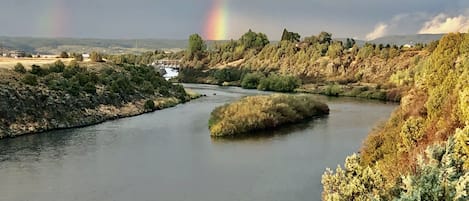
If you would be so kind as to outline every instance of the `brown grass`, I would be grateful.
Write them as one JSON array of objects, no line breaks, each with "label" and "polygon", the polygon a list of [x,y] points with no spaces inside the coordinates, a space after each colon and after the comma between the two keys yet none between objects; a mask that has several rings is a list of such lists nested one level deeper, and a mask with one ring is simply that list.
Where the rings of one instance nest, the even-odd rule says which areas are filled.
[{"label": "brown grass", "polygon": [[71,61],[74,59],[72,58],[65,58],[67,59],[59,58],[20,58],[0,57],[0,68],[7,69],[11,69],[18,63],[22,63],[26,69],[30,69],[33,64],[40,65],[40,66],[53,63],[58,60],[62,60],[66,65]]}]

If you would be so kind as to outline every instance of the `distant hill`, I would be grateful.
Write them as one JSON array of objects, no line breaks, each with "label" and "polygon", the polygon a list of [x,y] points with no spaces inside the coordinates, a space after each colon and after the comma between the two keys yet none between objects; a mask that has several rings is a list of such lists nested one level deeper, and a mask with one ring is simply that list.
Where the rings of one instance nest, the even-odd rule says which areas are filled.
[{"label": "distant hill", "polygon": [[13,50],[22,50],[30,53],[49,54],[57,54],[62,51],[73,52],[82,52],[97,51],[109,53],[136,53],[148,51],[161,50],[182,49],[186,48],[188,41],[184,40],[158,39],[95,39],[73,38],[44,38],[22,37],[0,37],[0,48],[3,48]]},{"label": "distant hill", "polygon": [[412,44],[423,43],[429,43],[433,41],[439,40],[443,35],[444,34],[416,34],[414,35],[401,35],[385,36],[374,40],[368,41],[369,43],[382,44],[388,44],[392,45],[394,44],[400,46],[400,45],[409,44],[414,43]]},{"label": "distant hill", "polygon": [[[148,51],[161,50],[179,51],[185,49],[188,44],[188,40],[164,39],[102,39],[80,38],[45,38],[23,37],[8,37],[0,36],[0,49],[13,50],[22,50],[29,53],[36,54],[58,54],[62,51],[73,52],[85,52],[96,51],[110,54],[131,53],[140,53]],[[415,35],[403,35],[387,36],[370,41],[356,40],[356,42],[360,47],[366,42],[381,44],[391,44],[401,45],[413,43],[428,43],[435,40],[438,40],[444,35],[440,34],[417,34]],[[207,41],[207,45],[210,47],[216,42],[214,41]],[[345,42],[346,38],[335,38],[334,40],[342,41]],[[219,43],[229,42],[227,41],[215,41]],[[279,41],[272,41],[273,44]]]}]

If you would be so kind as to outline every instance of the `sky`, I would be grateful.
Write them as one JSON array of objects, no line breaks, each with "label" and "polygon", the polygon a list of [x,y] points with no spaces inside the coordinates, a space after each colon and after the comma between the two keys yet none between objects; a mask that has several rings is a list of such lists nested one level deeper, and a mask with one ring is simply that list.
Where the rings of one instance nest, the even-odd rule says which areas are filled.
[{"label": "sky", "polygon": [[0,0],[0,36],[63,37],[132,39],[139,38],[180,39],[187,39],[190,34],[197,33],[201,34],[204,39],[237,39],[249,29],[258,32],[266,33],[271,40],[279,40],[284,27],[293,32],[298,32],[302,37],[316,35],[323,30],[332,33],[334,37],[350,37],[358,39],[371,40],[382,36],[427,33],[467,32],[469,28],[469,0]]}]

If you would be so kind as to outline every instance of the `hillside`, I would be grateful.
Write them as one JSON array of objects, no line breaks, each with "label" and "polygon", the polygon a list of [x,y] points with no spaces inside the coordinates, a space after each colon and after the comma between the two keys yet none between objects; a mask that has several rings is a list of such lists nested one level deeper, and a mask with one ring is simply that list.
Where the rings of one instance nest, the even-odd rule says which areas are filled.
[{"label": "hillside", "polygon": [[186,48],[187,44],[187,40],[154,39],[97,39],[75,38],[44,38],[22,37],[4,37],[0,37],[0,45],[6,49],[15,50],[22,50],[30,53],[49,54],[58,54],[62,51],[73,52],[84,52],[85,49],[88,52],[93,51],[104,52],[109,54],[128,53],[140,53],[148,51],[161,50],[178,50]]},{"label": "hillside", "polygon": [[[181,69],[180,80],[184,82],[192,82],[216,84],[224,84],[242,86],[243,78],[251,73],[260,73],[257,79],[275,74],[286,76],[293,76],[300,79],[302,86],[296,91],[332,95],[354,96],[384,100],[399,101],[402,94],[406,92],[408,88],[406,84],[414,73],[413,69],[421,60],[426,58],[433,50],[435,44],[430,44],[424,47],[414,48],[403,48],[396,46],[388,46],[373,44],[368,44],[360,47],[357,43],[349,44],[332,40],[331,35],[324,32],[316,36],[307,37],[301,42],[283,41],[274,44],[270,43],[256,44],[261,34],[256,36],[254,32],[247,32],[240,40],[218,45],[206,51],[194,53],[193,59],[186,55],[184,63],[185,68]],[[252,37],[248,40],[244,38]]]},{"label": "hillside", "polygon": [[79,62],[73,61],[66,65],[59,60],[51,64],[37,65],[27,68],[20,64],[15,65],[14,69],[0,69],[0,97],[9,97],[0,99],[0,138],[17,136],[25,134],[42,132],[49,130],[84,126],[98,123],[111,119],[136,115],[176,105],[191,99],[182,86],[169,83],[155,71],[153,67],[125,65],[117,65],[106,63]]},{"label": "hillside", "polygon": [[416,66],[412,81],[410,82],[411,90],[402,100],[400,107],[393,113],[389,120],[381,125],[372,132],[365,141],[359,155],[355,154],[346,159],[344,169],[338,167],[335,171],[327,170],[323,177],[322,182],[324,186],[323,200],[462,200],[468,200],[469,182],[469,81],[469,34],[448,34],[443,37],[431,55]]},{"label": "hillside", "polygon": [[381,37],[367,42],[370,42],[368,43],[383,44],[397,45],[399,46],[407,44],[412,44],[414,45],[419,43],[423,44],[427,44],[433,41],[436,41],[442,38],[443,34],[417,34],[413,35],[397,35],[387,36]]}]

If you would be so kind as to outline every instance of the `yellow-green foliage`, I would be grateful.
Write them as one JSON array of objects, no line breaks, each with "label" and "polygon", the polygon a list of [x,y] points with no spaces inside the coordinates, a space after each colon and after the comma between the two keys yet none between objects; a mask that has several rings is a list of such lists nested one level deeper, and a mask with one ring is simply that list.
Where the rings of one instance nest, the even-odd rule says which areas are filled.
[{"label": "yellow-green foliage", "polygon": [[322,178],[322,182],[324,190],[323,193],[323,200],[328,201],[350,201],[348,200],[365,201],[380,200],[380,195],[384,189],[385,181],[379,170],[373,169],[369,167],[364,167],[360,165],[360,159],[359,155],[355,154],[346,158],[344,170],[339,165],[334,174],[334,172],[328,168]]},{"label": "yellow-green foliage", "polygon": [[[368,166],[362,166],[360,160],[360,156],[355,154],[348,157],[345,162],[345,169],[338,167],[334,173],[328,168],[321,179],[324,187],[323,196],[323,200],[345,201],[354,200],[393,200],[404,201],[427,200],[449,200],[464,201],[469,199],[469,172],[467,172],[468,153],[469,125],[463,129],[458,129],[454,137],[450,137],[446,143],[442,145],[436,145],[428,147],[425,152],[418,157],[416,171],[410,174],[403,175],[400,182],[393,186],[394,192],[386,192],[386,184],[390,182],[381,173],[380,169]],[[399,168],[394,165],[393,168]]]},{"label": "yellow-green foliage", "polygon": [[[379,192],[380,197],[388,200],[468,200],[469,176],[468,148],[469,132],[468,122],[469,114],[469,50],[469,34],[448,34],[441,39],[438,45],[429,58],[418,62],[418,67],[413,69],[415,84],[409,94],[404,98],[403,105],[394,112],[389,121],[375,131],[367,138],[361,151],[361,166],[371,168],[375,172],[380,172],[386,182],[383,191]],[[405,80],[412,75],[400,72],[393,76],[399,85],[401,80]],[[417,161],[416,159],[425,149],[430,150],[426,156]],[[325,188],[325,197],[337,196]],[[346,194],[334,200],[352,200]],[[446,141],[444,147],[437,146],[429,149],[426,148]],[[340,182],[336,185],[343,185],[353,180],[344,179],[344,184]],[[358,175],[353,177],[363,182],[362,177]],[[332,175],[329,171],[324,175]],[[401,180],[401,175],[407,175]]]},{"label": "yellow-green foliage", "polygon": [[469,123],[469,87],[466,87],[466,88],[459,92],[459,109],[461,113],[462,122],[463,121],[467,123],[465,124]]},{"label": "yellow-green foliage", "polygon": [[456,142],[456,149],[461,153],[459,157],[460,159],[464,161],[464,168],[465,170],[469,170],[469,125],[468,125],[463,129],[457,129],[455,136]]},{"label": "yellow-green foliage", "polygon": [[402,178],[403,182],[399,187],[401,191],[396,200],[454,200],[461,201],[469,199],[469,172],[467,172],[467,142],[469,135],[469,126],[462,130],[458,129],[454,136],[449,138],[447,142],[443,146],[439,145],[431,146],[425,150],[425,154],[420,155],[417,160],[417,169],[415,173],[406,175]]},{"label": "yellow-green foliage", "polygon": [[326,104],[316,101],[314,97],[309,95],[295,95],[276,94],[268,96],[256,96],[246,97],[232,103],[219,107],[212,111],[209,123],[209,128],[212,136],[232,136],[245,133],[251,131],[272,128],[284,124],[297,122],[311,117],[328,114],[329,110],[328,106]]},{"label": "yellow-green foliage", "polygon": [[402,141],[402,143],[405,149],[405,151],[407,151],[413,147],[414,147],[417,142],[422,138],[425,133],[424,132],[424,119],[420,117],[412,117],[408,119],[407,120],[401,128],[400,136]]},{"label": "yellow-green foliage", "polygon": [[407,85],[413,82],[413,74],[410,69],[405,69],[407,70],[401,70],[397,71],[393,74],[392,74],[390,78],[390,82],[395,84],[398,86]]}]

